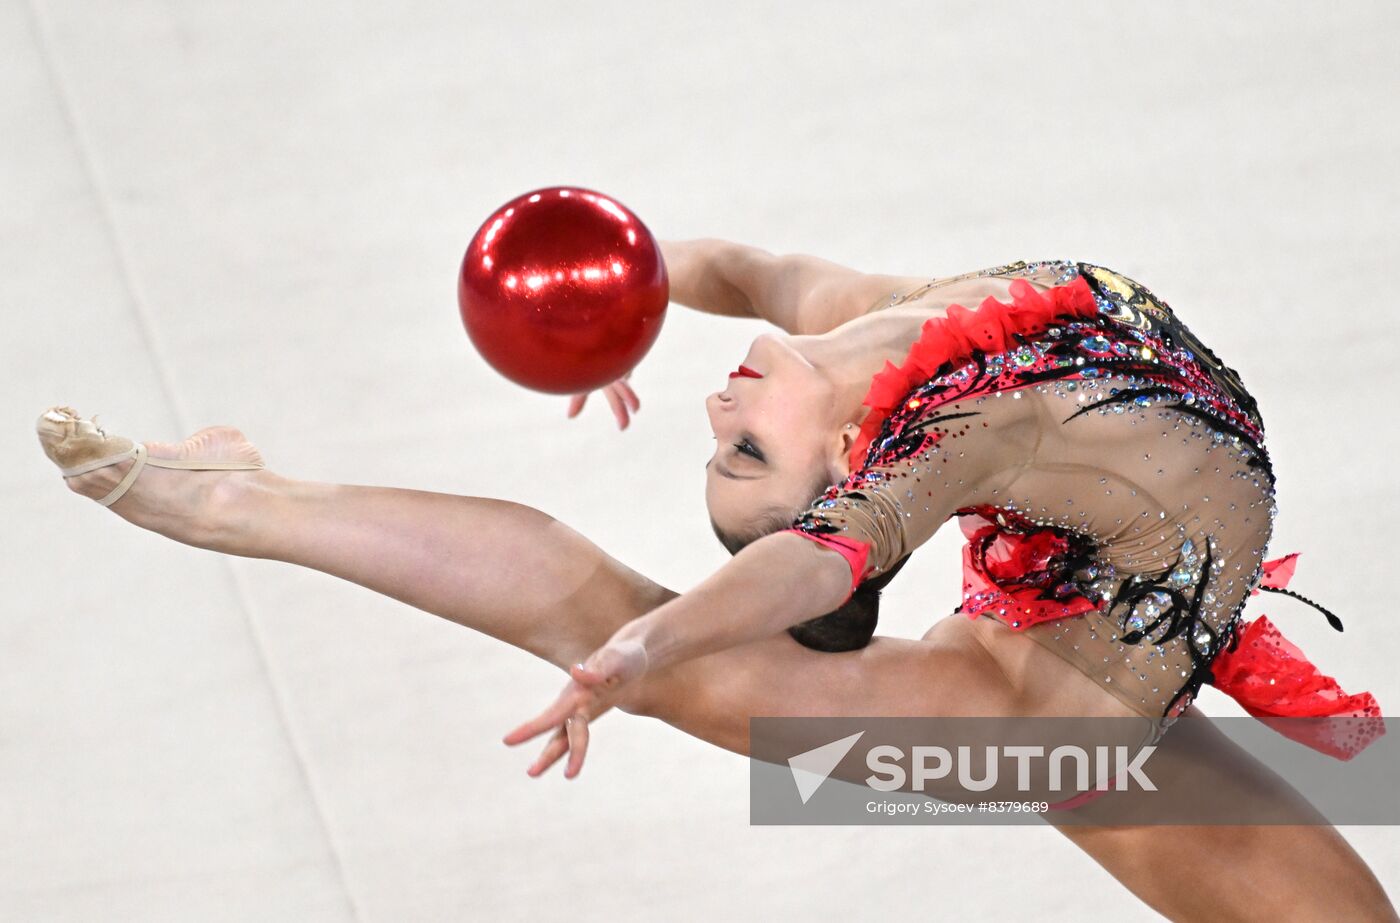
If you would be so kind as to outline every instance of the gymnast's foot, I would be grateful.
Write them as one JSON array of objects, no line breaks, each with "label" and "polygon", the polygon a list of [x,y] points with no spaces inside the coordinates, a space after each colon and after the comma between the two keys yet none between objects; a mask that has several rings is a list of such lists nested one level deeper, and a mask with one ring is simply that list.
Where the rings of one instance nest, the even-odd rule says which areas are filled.
[{"label": "gymnast's foot", "polygon": [[[205,427],[179,444],[152,442],[137,445],[125,437],[107,435],[93,420],[83,419],[70,407],[53,407],[40,416],[35,427],[46,455],[63,470],[70,490],[109,506],[114,513],[139,526],[196,547],[217,548],[230,510],[236,508],[251,487],[274,476],[265,469],[261,455],[239,430],[228,426]],[[134,468],[137,476],[127,482]]]}]

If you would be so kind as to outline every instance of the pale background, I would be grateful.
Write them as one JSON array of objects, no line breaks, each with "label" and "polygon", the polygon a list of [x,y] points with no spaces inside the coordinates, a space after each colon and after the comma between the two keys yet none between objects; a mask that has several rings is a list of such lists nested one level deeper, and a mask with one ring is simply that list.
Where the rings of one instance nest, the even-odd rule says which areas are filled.
[{"label": "pale background", "polygon": [[[1394,48],[1400,17],[1391,3],[1004,5],[977,3],[241,3],[0,0],[0,494],[5,520],[0,584],[0,919],[40,920],[860,919],[1157,919],[1051,829],[749,828],[746,762],[658,724],[615,714],[601,723],[583,776],[527,780],[528,752],[503,747],[499,736],[555,695],[563,675],[522,653],[336,579],[271,562],[221,558],[141,532],[66,489],[31,434],[38,413],[63,402],[136,439],[174,440],[215,422],[239,425],[284,475],[515,498],[559,516],[641,571],[675,588],[689,587],[724,559],[702,515],[700,467],[711,446],[700,406],[761,327],[672,309],[660,342],[634,375],[644,406],[631,431],[619,435],[601,402],[570,423],[561,400],[525,392],[499,379],[470,350],[455,309],[454,276],[463,246],[490,209],[524,190],[562,182],[600,188],[636,210],[659,237],[720,236],[887,273],[945,275],[1019,259],[1075,258],[1115,267],[1155,289],[1244,376],[1265,411],[1280,487],[1275,553],[1304,551],[1295,587],[1343,615],[1344,636],[1303,605],[1270,598],[1264,608],[1327,671],[1397,708],[1400,630],[1393,604],[1397,369],[1393,297],[1400,142]],[[957,535],[941,534],[888,592],[883,632],[914,636],[955,605]],[[1394,895],[1400,888],[1400,839],[1392,827],[1346,830]],[[1192,886],[1193,870],[1164,855],[1162,872]],[[1207,711],[1239,713],[1208,689]]]}]

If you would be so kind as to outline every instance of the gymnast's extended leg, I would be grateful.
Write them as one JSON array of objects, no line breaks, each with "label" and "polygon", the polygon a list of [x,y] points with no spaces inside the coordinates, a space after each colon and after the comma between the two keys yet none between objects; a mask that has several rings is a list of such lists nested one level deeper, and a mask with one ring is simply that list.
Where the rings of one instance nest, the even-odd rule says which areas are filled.
[{"label": "gymnast's extended leg", "polygon": [[[250,471],[171,470],[147,465],[126,493],[110,506],[111,511],[136,525],[191,546],[238,556],[279,560],[323,571],[490,635],[562,667],[583,659],[621,625],[675,595],[618,563],[572,529],[536,510],[509,502],[408,489],[317,483],[287,479],[265,469]],[[147,442],[152,457],[262,460],[256,450],[232,427],[209,427],[179,445]],[[120,483],[134,463],[125,461],[69,478],[66,484],[80,494],[98,500]]]}]

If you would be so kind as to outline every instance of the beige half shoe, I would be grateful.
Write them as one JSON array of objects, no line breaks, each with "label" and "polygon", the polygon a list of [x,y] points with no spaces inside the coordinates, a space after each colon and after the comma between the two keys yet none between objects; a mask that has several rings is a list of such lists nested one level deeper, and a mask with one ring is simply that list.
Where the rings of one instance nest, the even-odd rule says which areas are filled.
[{"label": "beige half shoe", "polygon": [[145,465],[174,469],[197,470],[255,470],[265,467],[261,461],[233,460],[171,459],[150,457],[145,444],[135,444],[127,437],[110,437],[91,420],[83,419],[69,406],[52,407],[39,417],[36,426],[37,434],[47,456],[60,467],[63,477],[69,478],[135,458],[135,462],[115,488],[96,502],[107,508],[121,498],[133,485]]}]

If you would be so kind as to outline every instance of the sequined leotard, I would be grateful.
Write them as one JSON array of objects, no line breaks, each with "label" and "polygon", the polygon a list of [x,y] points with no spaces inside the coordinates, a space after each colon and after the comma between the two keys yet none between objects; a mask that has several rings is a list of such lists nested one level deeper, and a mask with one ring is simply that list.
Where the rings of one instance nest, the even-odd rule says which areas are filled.
[{"label": "sequined leotard", "polygon": [[853,568],[853,585],[890,570],[953,515],[966,533],[962,611],[969,617],[991,617],[1056,652],[1138,713],[1167,725],[1190,705],[1204,681],[1219,685],[1257,714],[1380,714],[1370,694],[1347,696],[1332,683],[1324,710],[1300,711],[1299,699],[1269,704],[1250,691],[1264,671],[1302,670],[1294,686],[1317,691],[1319,675],[1304,658],[1282,659],[1276,630],[1265,618],[1243,624],[1241,614],[1251,593],[1285,584],[1292,561],[1264,562],[1275,512],[1274,479],[1257,404],[1240,382],[1147,288],[1117,273],[1091,264],[1059,261],[1011,264],[934,282],[892,302],[906,305],[939,286],[981,275],[1012,278],[1012,305],[988,298],[976,312],[955,306],[927,323],[901,366],[890,364],[872,381],[861,438],[852,453],[850,478],[827,491],[797,520],[792,530],[845,553]]}]

